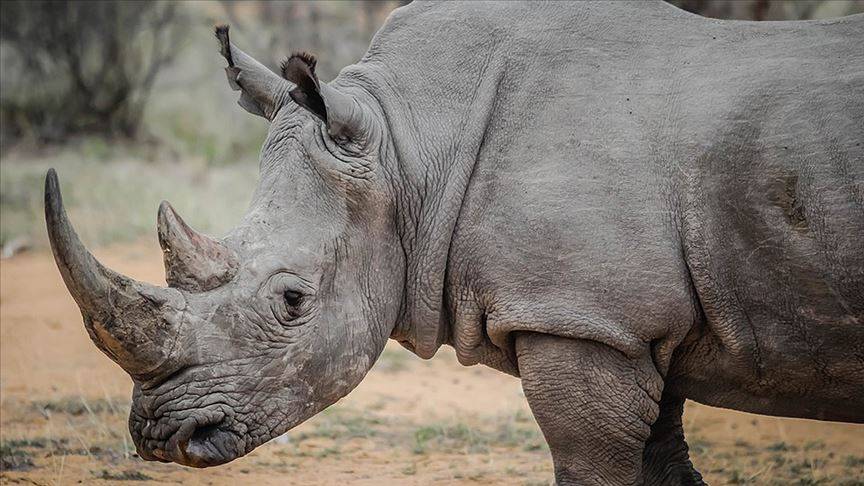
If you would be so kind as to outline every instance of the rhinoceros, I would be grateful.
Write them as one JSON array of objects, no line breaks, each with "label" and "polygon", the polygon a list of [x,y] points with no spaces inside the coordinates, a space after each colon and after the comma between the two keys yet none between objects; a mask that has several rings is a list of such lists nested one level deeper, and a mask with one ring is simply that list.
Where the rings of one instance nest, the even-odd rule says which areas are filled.
[{"label": "rhinoceros", "polygon": [[260,157],[260,179],[245,217],[222,239],[212,239],[189,228],[167,202],[158,210],[158,233],[165,260],[167,288],[138,282],[103,267],[82,245],[65,214],[55,171],[48,172],[45,193],[47,227],[56,262],[95,345],[131,375],[134,385],[129,427],[141,458],[204,467],[227,463],[292,428],[349,393],[372,367],[389,337],[426,359],[448,344],[463,365],[482,364],[521,378],[525,395],[550,448],[557,480],[561,484],[677,484],[702,482],[689,460],[681,423],[684,399],[761,414],[864,423],[864,15],[810,22],[742,22],[705,19],[660,2],[510,3],[413,3],[394,12],[374,38],[366,55],[328,84],[318,79],[313,55],[293,54],[274,73],[231,43],[227,26],[216,30],[229,81],[242,107],[270,123]]}]

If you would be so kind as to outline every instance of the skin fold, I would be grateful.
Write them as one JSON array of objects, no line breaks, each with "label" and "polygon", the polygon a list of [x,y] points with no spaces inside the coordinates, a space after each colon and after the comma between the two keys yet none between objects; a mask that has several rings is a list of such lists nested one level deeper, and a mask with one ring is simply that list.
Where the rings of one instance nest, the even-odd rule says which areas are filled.
[{"label": "skin fold", "polygon": [[424,359],[449,344],[464,365],[483,364],[521,378],[526,397],[551,448],[558,484],[701,484],[689,460],[681,423],[684,399],[756,413],[864,423],[864,50],[864,15],[814,22],[732,22],[700,18],[661,2],[413,3],[392,13],[361,60],[328,84],[316,78],[314,56],[294,54],[274,73],[231,44],[227,27],[216,29],[230,87],[240,93],[240,106],[271,124],[261,152],[259,181],[246,216],[225,238],[214,240],[190,229],[166,202],[160,207],[158,228],[170,287],[158,289],[104,269],[81,244],[66,217],[55,172],[46,181],[46,221],[57,264],[96,345],[129,373],[135,383],[129,425],[140,457],[203,468],[238,458],[334,403],[357,386],[391,337]]}]

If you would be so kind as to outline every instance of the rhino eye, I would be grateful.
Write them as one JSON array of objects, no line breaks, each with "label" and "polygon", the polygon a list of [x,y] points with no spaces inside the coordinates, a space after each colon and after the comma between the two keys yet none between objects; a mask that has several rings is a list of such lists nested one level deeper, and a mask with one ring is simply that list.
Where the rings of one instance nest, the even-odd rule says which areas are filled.
[{"label": "rhino eye", "polygon": [[306,282],[294,275],[286,273],[280,273],[271,277],[268,283],[270,308],[273,316],[283,325],[290,326],[302,324],[303,319],[299,319],[309,314],[310,309],[306,297],[312,290]]},{"label": "rhino eye", "polygon": [[285,290],[283,294],[284,299],[286,304],[290,307],[297,307],[301,304],[302,294],[299,292],[292,290]]}]

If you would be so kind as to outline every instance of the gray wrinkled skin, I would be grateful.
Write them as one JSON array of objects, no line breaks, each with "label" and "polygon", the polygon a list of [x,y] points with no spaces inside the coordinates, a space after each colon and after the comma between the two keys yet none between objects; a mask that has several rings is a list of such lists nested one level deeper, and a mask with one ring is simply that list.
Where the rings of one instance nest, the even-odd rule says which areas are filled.
[{"label": "gray wrinkled skin", "polygon": [[[393,12],[361,62],[348,67],[329,85],[309,76],[309,63],[297,57],[285,64],[283,80],[229,44],[227,29],[219,33],[230,85],[241,92],[241,106],[272,123],[261,153],[261,177],[247,216],[218,243],[189,233],[166,207],[160,210],[160,233],[173,288],[153,290],[97,268],[66,223],[53,172],[46,187],[46,215],[58,264],[97,345],[130,373],[135,383],[130,428],[141,457],[202,467],[229,462],[303,421],[351,391],[372,365],[390,336],[425,359],[451,344],[464,365],[481,363],[522,378],[526,396],[550,445],[559,484],[699,484],[702,479],[690,464],[680,422],[684,400],[772,415],[864,422],[864,63],[864,15],[814,22],[735,22],[704,19],[659,2],[513,3],[414,3]],[[128,324],[136,320],[165,327],[156,337]],[[105,287],[122,289],[122,302],[105,297]]]}]

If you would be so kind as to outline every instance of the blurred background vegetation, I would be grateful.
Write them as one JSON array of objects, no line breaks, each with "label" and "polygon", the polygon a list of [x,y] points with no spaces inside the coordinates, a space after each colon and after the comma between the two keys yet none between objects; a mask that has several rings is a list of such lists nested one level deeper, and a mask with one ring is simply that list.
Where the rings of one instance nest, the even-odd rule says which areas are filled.
[{"label": "blurred background vegetation", "polygon": [[[265,121],[248,115],[236,106],[237,94],[228,88],[211,28],[218,23],[232,24],[232,41],[272,68],[294,50],[307,50],[319,55],[318,74],[326,81],[336,76],[341,68],[360,59],[374,34],[391,10],[408,1],[275,2],[257,1],[142,2],[134,1],[2,1],[0,10],[0,243],[4,257],[26,248],[46,245],[42,214],[42,181],[48,167],[57,167],[70,215],[86,243],[96,245],[154,235],[155,213],[160,200],[169,199],[190,224],[203,231],[220,235],[242,215],[257,177],[257,154],[267,129]],[[864,11],[864,0],[670,0],[674,5],[709,17],[754,20],[792,20],[835,17]]]}]

